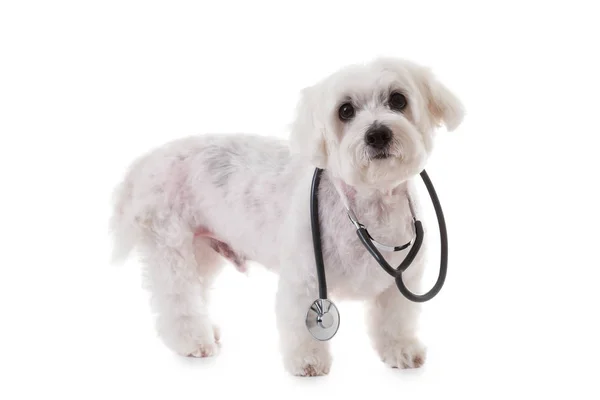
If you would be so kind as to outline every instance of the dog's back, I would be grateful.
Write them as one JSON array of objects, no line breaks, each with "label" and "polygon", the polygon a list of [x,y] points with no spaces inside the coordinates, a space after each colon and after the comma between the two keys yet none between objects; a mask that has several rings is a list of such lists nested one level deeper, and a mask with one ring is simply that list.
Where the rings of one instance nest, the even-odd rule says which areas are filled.
[{"label": "dog's back", "polygon": [[[244,247],[242,238],[251,234],[250,230],[281,218],[288,201],[284,198],[290,195],[288,188],[293,184],[293,173],[290,169],[290,157],[287,142],[265,136],[242,134],[206,134],[172,141],[141,156],[130,165],[122,182],[115,188],[113,211],[110,225],[114,240],[113,261],[122,261],[141,240],[148,239],[155,232],[176,221],[178,226],[189,226],[190,231],[203,227]],[[256,243],[251,243],[242,251],[252,253],[256,248]],[[269,202],[264,200],[269,195]]]}]

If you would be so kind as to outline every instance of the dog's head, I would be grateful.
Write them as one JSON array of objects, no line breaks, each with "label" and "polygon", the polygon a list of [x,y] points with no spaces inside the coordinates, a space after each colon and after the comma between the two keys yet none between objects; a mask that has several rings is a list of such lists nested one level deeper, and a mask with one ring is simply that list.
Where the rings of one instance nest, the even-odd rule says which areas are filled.
[{"label": "dog's head", "polygon": [[449,132],[460,126],[464,114],[462,104],[443,84],[439,82],[429,69],[405,60],[395,59],[378,59],[364,65],[354,65],[346,67],[302,91],[291,133],[291,147],[293,151],[307,157],[314,166],[330,170],[349,185],[388,189],[421,172],[431,152],[436,128],[444,125]]}]

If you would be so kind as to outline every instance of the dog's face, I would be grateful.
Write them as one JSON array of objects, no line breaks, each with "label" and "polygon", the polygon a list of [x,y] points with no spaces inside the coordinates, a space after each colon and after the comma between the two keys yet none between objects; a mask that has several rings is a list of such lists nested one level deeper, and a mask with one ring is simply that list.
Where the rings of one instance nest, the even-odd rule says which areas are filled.
[{"label": "dog's face", "polygon": [[328,169],[348,184],[357,187],[366,187],[386,190],[417,174],[423,169],[432,150],[435,129],[443,124],[450,131],[458,127],[463,118],[463,109],[458,99],[425,68],[405,60],[379,59],[367,64],[346,67],[313,86],[304,88],[292,129],[291,142],[292,149],[308,158],[315,167]]}]

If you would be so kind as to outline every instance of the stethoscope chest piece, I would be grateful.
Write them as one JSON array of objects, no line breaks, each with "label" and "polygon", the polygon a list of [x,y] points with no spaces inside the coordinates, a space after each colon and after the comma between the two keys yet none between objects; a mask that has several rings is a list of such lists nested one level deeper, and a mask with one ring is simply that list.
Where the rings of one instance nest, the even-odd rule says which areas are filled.
[{"label": "stethoscope chest piece", "polygon": [[327,299],[318,299],[313,302],[306,315],[306,324],[307,328],[313,337],[318,340],[323,341],[329,340],[337,333],[340,323],[340,318],[338,310],[334,303]]}]

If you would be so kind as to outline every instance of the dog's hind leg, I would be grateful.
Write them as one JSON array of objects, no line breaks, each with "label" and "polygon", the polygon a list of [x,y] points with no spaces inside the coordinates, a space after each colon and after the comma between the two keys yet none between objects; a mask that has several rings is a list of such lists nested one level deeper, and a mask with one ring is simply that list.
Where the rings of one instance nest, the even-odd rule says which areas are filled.
[{"label": "dog's hind leg", "polygon": [[194,237],[194,233],[186,226],[178,221],[172,221],[158,229],[153,229],[153,233],[141,247],[145,262],[146,287],[150,290],[152,310],[156,313],[156,327],[159,335],[166,346],[178,354],[185,356],[205,357],[215,355],[218,351],[218,332],[211,322],[208,309],[209,291],[214,280],[222,266],[222,260],[206,241]]}]

